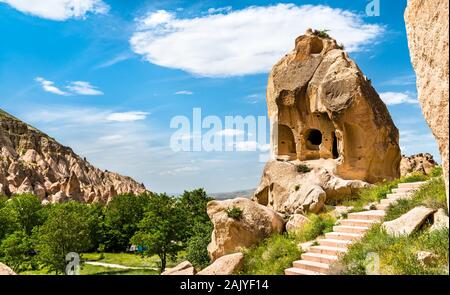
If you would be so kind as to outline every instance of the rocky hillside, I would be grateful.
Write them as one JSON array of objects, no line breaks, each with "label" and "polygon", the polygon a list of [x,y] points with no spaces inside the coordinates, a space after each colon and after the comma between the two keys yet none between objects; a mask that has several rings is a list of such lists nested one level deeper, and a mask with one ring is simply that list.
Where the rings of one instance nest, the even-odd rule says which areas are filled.
[{"label": "rocky hillside", "polygon": [[10,196],[21,193],[34,193],[45,203],[57,203],[72,200],[83,202],[97,202],[106,203],[117,194],[126,193],[133,193],[138,194],[146,191],[144,185],[138,183],[131,178],[98,169],[73,152],[71,148],[61,145],[54,139],[5,112],[0,109],[0,194]]}]

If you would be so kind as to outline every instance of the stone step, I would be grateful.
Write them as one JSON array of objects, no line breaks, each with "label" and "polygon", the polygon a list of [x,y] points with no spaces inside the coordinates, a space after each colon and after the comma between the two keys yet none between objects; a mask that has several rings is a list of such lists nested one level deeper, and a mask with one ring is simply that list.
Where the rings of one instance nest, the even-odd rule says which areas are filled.
[{"label": "stone step", "polygon": [[285,275],[323,275],[322,273],[314,272],[315,271],[310,271],[305,269],[301,269],[293,267],[285,270]]},{"label": "stone step", "polygon": [[376,208],[379,210],[387,210],[390,205],[391,204],[379,204],[375,206],[377,207]]},{"label": "stone step", "polygon": [[375,220],[371,220],[355,219],[342,219],[344,220],[340,220],[340,225],[355,226],[367,226],[369,227],[378,221]]},{"label": "stone step", "polygon": [[362,234],[354,233],[349,233],[335,232],[325,233],[325,237],[329,239],[336,239],[352,241],[353,240],[360,239],[362,236]]},{"label": "stone step", "polygon": [[313,253],[317,253],[322,254],[339,256],[346,253],[347,251],[347,249],[335,247],[325,246],[312,246],[309,251]]},{"label": "stone step", "polygon": [[339,256],[331,255],[317,253],[313,253],[309,252],[308,253],[304,253],[300,256],[303,260],[312,261],[323,263],[331,264],[337,261]]},{"label": "stone step", "polygon": [[333,227],[333,231],[337,232],[354,233],[365,233],[369,228],[370,227],[362,226],[349,226],[339,225]]},{"label": "stone step", "polygon": [[342,248],[347,248],[350,243],[351,245],[351,241],[336,239],[319,239],[318,241],[320,245],[325,246],[337,247]]},{"label": "stone step", "polygon": [[386,198],[390,199],[394,198],[393,199],[400,197],[410,197],[414,194],[410,193],[391,193],[386,195]]},{"label": "stone step", "polygon": [[418,188],[426,183],[425,181],[421,181],[417,182],[403,183],[399,183],[398,185],[398,188]]},{"label": "stone step", "polygon": [[304,269],[325,274],[329,271],[330,267],[330,265],[329,264],[312,261],[302,260],[298,260],[293,262],[293,266],[296,268]]},{"label": "stone step", "polygon": [[382,220],[384,217],[386,213],[384,211],[380,210],[370,210],[368,211],[356,212],[348,214],[348,219],[354,219],[373,220]]},{"label": "stone step", "polygon": [[381,201],[380,199],[380,204],[387,204],[387,205],[397,202],[398,199],[382,199]]},{"label": "stone step", "polygon": [[396,193],[404,193],[413,192],[418,189],[414,188],[395,188],[391,190],[393,191],[391,192]]}]

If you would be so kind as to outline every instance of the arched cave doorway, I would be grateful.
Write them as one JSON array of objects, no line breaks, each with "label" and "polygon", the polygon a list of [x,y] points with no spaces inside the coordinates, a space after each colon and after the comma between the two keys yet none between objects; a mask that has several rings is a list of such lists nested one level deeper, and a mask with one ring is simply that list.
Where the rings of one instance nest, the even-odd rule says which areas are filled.
[{"label": "arched cave doorway", "polygon": [[333,159],[337,159],[339,157],[338,146],[338,141],[336,135],[336,133],[334,132],[332,132],[332,151]]},{"label": "arched cave doorway", "polygon": [[292,130],[288,126],[279,124],[281,125],[278,125],[278,155],[289,155],[296,154],[296,149],[294,136]]},{"label": "arched cave doorway", "polygon": [[316,129],[310,129],[306,131],[305,136],[306,148],[310,150],[319,150],[320,146],[320,145],[322,142],[322,134],[320,130]]}]

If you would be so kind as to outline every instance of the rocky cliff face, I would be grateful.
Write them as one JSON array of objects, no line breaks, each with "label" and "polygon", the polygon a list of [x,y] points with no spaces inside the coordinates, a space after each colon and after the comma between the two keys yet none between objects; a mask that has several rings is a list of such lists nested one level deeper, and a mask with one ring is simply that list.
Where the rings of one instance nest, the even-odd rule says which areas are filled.
[{"label": "rocky cliff face", "polygon": [[73,200],[84,202],[97,202],[106,203],[117,194],[126,193],[133,193],[138,194],[146,191],[144,185],[138,183],[129,177],[125,177],[115,173],[102,171],[96,168],[74,153],[70,148],[63,146],[45,134],[1,110],[0,111],[0,193],[9,196],[22,193],[34,193],[45,203],[55,203]]},{"label": "rocky cliff face", "polygon": [[449,187],[448,180],[449,166],[449,2],[446,0],[435,0],[431,1],[419,0],[408,0],[407,7],[405,13],[405,20],[411,59],[417,78],[417,85],[419,97],[419,101],[424,115],[438,143],[442,159],[443,169],[446,185],[447,199],[448,201]]},{"label": "rocky cliff face", "polygon": [[429,175],[438,164],[434,160],[433,156],[428,153],[422,153],[414,155],[408,156],[403,156],[400,164],[401,176],[407,176],[413,173],[421,173],[427,175]]}]

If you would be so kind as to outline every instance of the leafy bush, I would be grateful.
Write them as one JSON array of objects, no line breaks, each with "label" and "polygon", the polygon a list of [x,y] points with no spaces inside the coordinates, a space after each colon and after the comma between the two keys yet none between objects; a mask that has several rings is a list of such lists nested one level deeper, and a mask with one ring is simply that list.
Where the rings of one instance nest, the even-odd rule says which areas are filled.
[{"label": "leafy bush", "polygon": [[311,214],[307,217],[311,220],[304,225],[298,230],[290,234],[297,243],[300,243],[312,240],[319,236],[332,231],[333,227],[335,224],[336,220],[333,216],[329,214],[324,213],[319,215]]},{"label": "leafy bush", "polygon": [[[448,274],[448,253],[449,233],[448,228],[431,232],[425,231],[419,232],[409,236],[393,237],[382,230],[380,225],[376,225],[358,242],[352,245],[346,255],[343,256],[340,261],[341,265],[339,271],[340,274],[353,274],[362,275],[366,274],[366,258],[369,253],[377,253],[380,259],[380,274],[405,274],[409,275],[426,274]],[[430,265],[425,266],[418,261],[416,257],[418,251],[429,251],[437,255],[437,260]]]},{"label": "leafy bush", "polygon": [[315,31],[316,35],[322,38],[330,38],[329,34],[327,33],[331,30],[326,29],[322,29],[324,30]]},{"label": "leafy bush", "polygon": [[429,175],[431,176],[429,177],[437,177],[442,176],[443,173],[442,166],[435,166],[432,171],[431,171]]},{"label": "leafy bush", "polygon": [[266,274],[278,275],[283,274],[285,269],[291,266],[293,261],[298,260],[301,254],[301,251],[297,245],[296,241],[286,234],[277,234],[268,238],[258,245],[249,249],[244,252],[244,265],[241,274],[252,275],[268,275]]},{"label": "leafy bush", "polygon": [[193,235],[188,241],[187,246],[187,250],[186,259],[191,262],[196,269],[201,269],[209,265],[210,261],[207,249],[208,244],[211,242],[211,235],[213,228],[212,224],[209,220],[207,223],[196,223],[193,230]]},{"label": "leafy bush", "polygon": [[19,272],[27,269],[31,267],[32,259],[30,253],[32,250],[32,243],[30,238],[24,230],[19,230],[11,234],[1,241],[0,246],[0,260],[2,261],[12,268],[15,272]]},{"label": "leafy bush", "polygon": [[424,185],[417,191],[413,195],[411,199],[400,199],[395,203],[388,207],[387,213],[384,220],[392,220],[397,218],[406,213],[415,207],[422,205],[430,208],[437,209],[442,208],[447,211],[446,195],[444,181],[442,177],[440,177],[431,179],[428,183]]},{"label": "leafy bush", "polygon": [[226,212],[228,216],[229,217],[238,220],[242,217],[243,211],[238,207],[234,206],[230,208],[228,208],[227,207]]},{"label": "leafy bush", "polygon": [[311,170],[307,165],[303,164],[299,164],[298,166],[297,164],[297,172],[300,173],[307,173],[311,171]]}]

